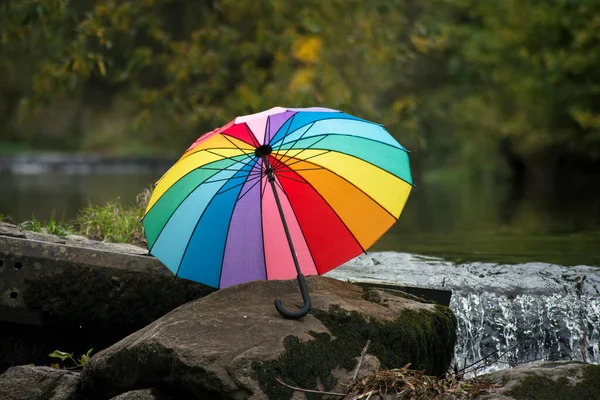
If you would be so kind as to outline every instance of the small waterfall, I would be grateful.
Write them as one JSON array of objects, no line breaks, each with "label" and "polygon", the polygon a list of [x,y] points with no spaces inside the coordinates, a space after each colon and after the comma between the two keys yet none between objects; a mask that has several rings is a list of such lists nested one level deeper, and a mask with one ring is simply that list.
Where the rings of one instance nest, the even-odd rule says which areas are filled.
[{"label": "small waterfall", "polygon": [[459,324],[459,337],[455,352],[455,360],[460,367],[466,366],[483,358],[487,355],[494,354],[481,364],[480,372],[486,372],[521,363],[537,360],[574,360],[600,363],[599,333],[600,321],[600,299],[589,296],[578,296],[569,294],[533,295],[524,294],[513,297],[486,293],[459,293],[454,293],[450,305],[457,317]]},{"label": "small waterfall", "polygon": [[383,252],[363,255],[326,274],[334,278],[366,282],[395,283],[402,285],[438,289],[451,289],[453,293],[450,306],[455,313],[458,321],[458,340],[455,350],[455,361],[460,368],[474,363],[491,354],[484,362],[478,363],[477,373],[484,373],[535,360],[575,360],[600,364],[600,268],[588,266],[568,267],[542,263],[532,263],[513,265],[503,265],[488,263],[455,264],[436,258],[419,256],[403,253]]}]

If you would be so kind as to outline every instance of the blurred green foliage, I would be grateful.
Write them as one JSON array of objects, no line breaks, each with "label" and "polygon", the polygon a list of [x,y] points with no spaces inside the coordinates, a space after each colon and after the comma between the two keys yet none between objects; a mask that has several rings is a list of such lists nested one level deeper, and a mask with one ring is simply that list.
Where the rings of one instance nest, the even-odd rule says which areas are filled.
[{"label": "blurred green foliage", "polygon": [[482,173],[505,174],[509,167],[550,170],[566,164],[600,164],[600,2],[588,0],[514,0],[492,1],[468,0],[327,0],[257,0],[253,1],[211,0],[196,2],[181,0],[7,0],[0,4],[0,146],[120,153],[181,153],[196,137],[238,116],[279,105],[297,107],[318,105],[335,108],[385,124],[403,145],[421,156],[413,158],[424,167],[465,166]]}]

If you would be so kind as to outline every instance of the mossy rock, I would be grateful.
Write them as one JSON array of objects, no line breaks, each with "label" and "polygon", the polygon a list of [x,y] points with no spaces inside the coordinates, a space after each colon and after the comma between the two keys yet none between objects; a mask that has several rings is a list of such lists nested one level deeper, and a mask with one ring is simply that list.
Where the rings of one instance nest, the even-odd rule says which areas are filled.
[{"label": "mossy rock", "polygon": [[362,289],[349,283],[325,277],[306,277],[313,307],[309,314],[298,320],[286,320],[273,308],[273,300],[277,298],[292,311],[301,299],[296,281],[256,281],[223,289],[195,301],[185,304],[91,358],[82,372],[82,389],[90,399],[103,399],[142,387],[157,387],[178,390],[179,396],[232,399],[290,399],[292,391],[278,383],[275,378],[303,388],[343,391],[351,381],[356,364],[367,341],[372,340],[360,373],[375,372],[380,368],[401,367],[409,363],[416,369],[423,369],[430,374],[442,374],[449,368],[456,339],[456,320],[451,310],[446,307],[421,303],[382,292],[376,302],[365,300]]},{"label": "mossy rock", "polygon": [[[297,387],[312,388],[320,386],[325,390],[332,390],[338,382],[331,372],[338,367],[354,371],[358,357],[367,340],[371,340],[368,353],[377,357],[384,369],[398,368],[408,364],[431,375],[441,375],[446,372],[452,359],[454,346],[456,342],[456,318],[449,308],[437,305],[433,311],[422,311],[405,310],[394,321],[384,322],[373,319],[366,319],[357,312],[347,312],[342,309],[332,307],[329,312],[316,310],[311,313],[329,329],[330,334],[311,332],[314,340],[304,342],[293,336],[286,337],[284,343],[286,350],[281,356],[274,360],[253,363],[252,367],[256,372],[261,388],[270,398],[284,399],[292,397],[293,391],[277,382],[275,378],[280,378]],[[321,396],[308,393],[306,398],[317,399]]]},{"label": "mossy rock", "polygon": [[573,377],[563,376],[557,379],[552,379],[546,376],[540,375],[532,375],[525,377],[519,385],[506,393],[517,400],[545,400],[549,399],[556,400],[600,400],[600,365],[589,365],[584,367],[583,375],[577,383],[573,384]]},{"label": "mossy rock", "polygon": [[481,376],[482,381],[497,385],[493,393],[517,400],[544,400],[548,399],[557,400],[600,400],[600,366],[571,361],[564,361],[560,362],[535,362],[518,366],[514,368],[509,368]]}]

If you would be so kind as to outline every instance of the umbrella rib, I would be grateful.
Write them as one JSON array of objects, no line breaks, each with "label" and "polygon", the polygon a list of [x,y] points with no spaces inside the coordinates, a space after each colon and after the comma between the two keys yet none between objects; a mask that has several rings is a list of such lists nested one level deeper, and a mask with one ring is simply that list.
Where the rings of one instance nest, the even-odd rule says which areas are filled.
[{"label": "umbrella rib", "polygon": [[[337,176],[347,182],[362,193],[369,198],[376,204],[380,207],[388,214],[397,221],[400,219],[394,215],[384,207],[376,200],[371,196],[363,190],[347,179],[330,169],[323,167],[321,167],[325,170]],[[301,161],[307,161],[305,160],[298,160],[297,162],[288,164],[286,165],[289,166]],[[317,166],[320,166],[311,161],[307,163]],[[311,183],[307,181],[310,186],[314,188]],[[399,178],[402,181],[408,184],[407,182]],[[290,170],[295,171],[291,167]],[[396,177],[395,175],[392,176]]]},{"label": "umbrella rib", "polygon": [[[305,179],[299,174],[296,174],[302,179],[304,179],[304,183],[310,186],[310,187],[323,201],[331,210],[341,222],[352,237],[361,249],[363,253],[366,253],[366,250],[359,241],[354,234],[336,211],[331,205],[313,185],[309,181]],[[381,205],[371,198],[372,200],[382,208]],[[293,211],[293,206],[290,201],[290,205]],[[353,185],[355,187],[360,191],[360,189]],[[398,219],[394,217],[397,222]],[[308,248],[308,242],[306,242],[307,246]],[[318,270],[316,271],[321,275]],[[294,171],[291,168],[290,171]],[[332,170],[331,172],[335,174]],[[345,178],[339,177],[343,179]],[[316,269],[316,262],[315,267]],[[309,250],[310,253],[310,247]],[[313,260],[314,263],[314,257]]]},{"label": "umbrella rib", "polygon": [[[283,175],[284,172],[282,172],[278,174],[277,175],[278,178],[283,178],[287,179],[301,183],[306,183],[305,181],[299,180],[298,179]],[[325,168],[321,168],[319,169],[323,169]]]},{"label": "umbrella rib", "polygon": [[[275,179],[275,181],[281,189],[283,194],[288,198],[288,201],[293,214],[298,224],[301,233],[311,258],[315,267],[315,270],[319,276],[320,274],[317,268],[317,265],[315,260],[311,249],[302,227],[293,206],[291,200],[290,202],[289,197],[282,185],[278,182],[279,179]],[[280,176],[274,174],[276,178],[279,178]]]},{"label": "umbrella rib", "polygon": [[[246,183],[252,180],[248,179],[249,175],[245,177],[246,179],[246,180],[233,186],[221,191],[220,189],[215,195],[216,196],[227,192],[238,187],[242,186]],[[254,178],[251,179],[259,179],[256,177]]]},{"label": "umbrella rib", "polygon": [[[315,122],[313,122],[302,134],[298,139],[299,140],[303,138],[306,133],[306,132],[310,131],[313,126],[315,126]],[[278,154],[281,149],[281,147],[285,144],[282,140],[277,149],[277,152]],[[290,152],[291,148],[290,148],[286,150],[284,155],[282,157],[286,155],[289,150]],[[293,145],[292,147],[294,147]]]},{"label": "umbrella rib", "polygon": [[239,156],[237,156],[231,157],[220,154],[211,149],[206,149],[204,150],[212,154],[222,157],[223,159],[227,159],[235,161],[236,163],[240,163],[246,166],[249,165],[250,165],[250,163],[246,163],[242,161],[243,159],[244,161],[247,157],[248,159],[251,157],[247,155],[249,154],[244,153],[246,156],[246,158],[243,158],[242,160],[237,160],[234,158]]},{"label": "umbrella rib", "polygon": [[[186,153],[178,160],[175,163],[171,168],[175,165],[184,160],[185,158],[200,154],[200,153],[205,152],[209,152],[212,154],[218,155],[220,157],[226,158],[231,160],[235,160],[235,157],[239,157],[239,155],[237,156],[230,157],[215,153],[214,151],[208,151],[211,150],[220,150],[218,149],[227,150],[231,150],[231,148],[219,147],[211,149],[199,149],[195,151],[190,153]],[[152,185],[155,187],[159,184],[168,173],[171,170],[169,169]],[[246,152],[244,154],[247,156]]]},{"label": "umbrella rib", "polygon": [[[275,181],[275,183],[279,188],[282,192],[283,193],[284,193],[283,188],[277,178]],[[278,175],[275,175],[274,173],[274,175],[278,177]]]},{"label": "umbrella rib", "polygon": [[[393,173],[383,168],[364,159],[351,154],[340,151],[334,150],[327,150],[327,151],[345,155],[366,163],[399,179],[412,187],[415,187],[415,185],[409,182],[404,178]],[[310,159],[311,158],[319,156],[325,153],[321,153],[304,159],[296,159],[301,161]],[[298,161],[287,164],[288,166],[293,165],[300,161]],[[321,150],[325,151],[327,149],[314,149],[317,150]],[[296,158],[296,156],[288,156],[291,158]],[[327,169],[324,166],[323,168]]]},{"label": "umbrella rib", "polygon": [[[317,138],[321,136],[323,137],[321,140],[328,136],[327,134],[321,134],[317,135],[311,136],[307,138],[302,138],[296,139],[286,143],[284,144],[291,144],[290,148],[289,148],[285,150],[289,150],[292,149],[294,145],[303,140],[308,140],[312,138]],[[279,151],[284,146],[280,146],[278,150]],[[309,148],[313,145],[310,145],[311,146],[306,146]],[[314,145],[315,143],[312,144]]]},{"label": "umbrella rib", "polygon": [[[315,269],[318,275],[321,275],[318,269],[316,260],[315,260],[312,249],[311,248],[306,236],[304,230],[296,213],[294,207],[292,203],[289,199],[289,197],[285,190],[286,189],[281,188],[284,194],[288,199],[292,213],[293,213],[305,243],[308,251],[315,267]],[[314,187],[307,182],[304,183],[308,184],[315,191]]]},{"label": "umbrella rib", "polygon": [[[245,177],[246,181],[250,175],[248,173],[248,176],[235,177],[219,179],[210,181],[210,180],[205,181],[203,184],[213,183],[227,181],[231,181],[235,179],[244,179]],[[223,194],[225,192],[224,190]],[[242,184],[244,183],[243,181]]]},{"label": "umbrella rib", "polygon": [[[188,157],[195,155],[202,152],[208,152],[212,150],[212,154],[216,154],[213,152],[216,150],[233,150],[233,148],[231,147],[211,147],[209,148],[195,148],[191,151],[184,153],[177,161],[177,163],[180,162]],[[236,146],[238,150],[239,150],[247,156],[248,156],[248,152],[247,154],[243,149]],[[226,157],[226,156],[219,155],[219,156]],[[235,146],[234,142],[232,144]]]},{"label": "umbrella rib", "polygon": [[[315,168],[303,168],[293,169],[293,171],[304,171],[319,170],[323,170],[326,168],[322,167],[317,167]],[[278,168],[281,169],[282,169],[282,167]]]},{"label": "umbrella rib", "polygon": [[[228,171],[226,170],[235,171],[237,172],[238,171],[242,169],[236,169],[232,170],[228,168],[230,167],[224,168],[211,168],[199,167],[191,171],[198,170],[204,170],[223,171]],[[253,172],[249,174],[252,175],[257,175],[260,173],[254,172]],[[233,177],[230,179],[234,179],[237,177]],[[218,181],[217,179],[216,181],[212,181],[214,182]]]},{"label": "umbrella rib", "polygon": [[[260,174],[254,173],[250,173],[246,176],[234,176],[229,178],[225,178],[213,180],[209,180],[212,178],[209,178],[205,181],[202,183],[212,183],[224,181],[230,181],[234,179],[246,179],[251,176],[256,177],[260,176]],[[222,169],[218,171],[225,171],[228,169]],[[240,171],[241,169],[240,170],[236,170],[236,172]]]},{"label": "umbrella rib", "polygon": [[[325,150],[321,153],[317,154],[311,156],[304,159],[296,159],[298,158],[291,156],[287,156],[291,159],[297,160],[290,163],[285,163],[281,162],[281,164],[286,166],[288,167],[299,163],[303,161],[306,161],[313,158],[332,152],[331,150]],[[322,167],[317,164],[311,163],[312,164],[316,166],[325,169],[327,168]]]},{"label": "umbrella rib", "polygon": [[253,144],[255,147],[259,147],[260,145],[260,144],[254,133],[249,127],[245,121],[244,124],[243,122],[244,127],[249,134],[252,140],[253,140]]},{"label": "umbrella rib", "polygon": [[[227,233],[225,237],[225,243],[223,247],[223,252],[221,258],[219,275],[218,286],[219,288],[221,285],[222,274],[224,269],[224,263],[225,255],[227,251],[227,248],[229,232],[233,218],[234,213],[237,205],[240,200],[239,194],[238,192],[238,197],[233,204],[232,210],[229,216],[229,220],[227,229]],[[250,175],[256,164],[256,162],[252,166],[247,176],[246,175],[246,180],[242,184],[242,185],[246,184],[249,180],[248,179]],[[216,192],[215,196],[222,193]],[[240,185],[237,185],[233,187],[236,187]],[[234,189],[233,188],[227,190]]]},{"label": "umbrella rib", "polygon": [[239,150],[241,151],[248,156],[251,156],[252,153],[247,153],[230,139],[229,140],[229,135],[227,135],[223,133],[222,136],[231,143]]},{"label": "umbrella rib", "polygon": [[410,151],[406,149],[399,143],[397,144],[401,147],[391,145],[391,144],[374,139],[363,136],[357,135],[352,135],[344,133],[336,133],[331,132],[327,133],[323,133],[318,135],[311,136],[306,138],[302,138],[296,139],[286,143],[285,144],[295,143],[301,140],[307,140],[310,138],[314,138],[320,136],[329,137],[327,136],[340,137],[349,137],[354,138],[361,139],[377,143],[399,150],[403,151],[410,154]]},{"label": "umbrella rib", "polygon": [[[326,138],[326,136],[324,136],[318,140],[310,145],[303,148],[294,156],[296,157],[303,152],[307,150],[313,149],[316,144],[320,142]],[[281,157],[282,160],[283,158],[283,157],[287,156],[288,152],[293,148],[293,146],[286,150],[286,151]]]},{"label": "umbrella rib", "polygon": [[[309,124],[329,120],[346,120],[365,123],[382,127],[384,126],[381,124],[366,120],[362,119],[346,118],[324,118],[322,119],[314,120],[307,123],[301,126],[300,126],[293,131],[291,132],[293,133],[298,130]],[[272,144],[272,146],[275,145],[281,141],[282,141],[287,137],[289,132],[289,128],[288,127],[288,132],[280,139]],[[343,113],[343,114],[347,115],[351,115],[349,114]],[[296,113],[294,116],[297,115]],[[291,123],[290,126],[291,128]]]},{"label": "umbrella rib", "polygon": [[[283,137],[284,139],[289,133],[289,131],[297,114],[294,114],[289,120],[290,122],[287,128],[286,132]],[[283,144],[283,141],[279,146],[279,147],[276,152],[276,153],[279,152],[280,149]],[[277,134],[277,132],[276,132],[274,136],[278,135]],[[274,142],[273,145],[275,144]]]},{"label": "umbrella rib", "polygon": [[[238,201],[239,201],[248,193],[259,183],[260,183],[262,179],[257,179],[256,182],[253,183],[251,187],[240,196],[238,197]],[[249,180],[245,182],[250,182],[250,180]]]},{"label": "umbrella rib", "polygon": [[[267,185],[264,185],[262,189],[261,198],[261,202],[262,200],[262,195],[263,197],[266,190]],[[261,177],[261,181],[262,181],[264,177]]]},{"label": "umbrella rib", "polygon": [[[302,139],[307,132],[315,125],[315,122],[313,122],[302,134],[298,140]],[[284,142],[282,141],[278,148],[277,153],[276,151],[277,155],[281,149],[282,145],[283,147]],[[281,156],[284,157],[293,147],[292,145],[290,148],[286,150],[284,154]]]},{"label": "umbrella rib", "polygon": [[196,170],[200,170],[198,169],[207,170],[224,171],[228,169],[230,167],[224,168],[209,168],[211,167],[206,168],[202,166],[195,169]]},{"label": "umbrella rib", "polygon": [[269,143],[267,142],[269,134],[271,121],[271,117],[269,114],[266,119],[265,130],[263,140],[264,145]]},{"label": "umbrella rib", "polygon": [[406,152],[406,153],[410,154],[411,152],[405,148],[399,143],[397,144],[401,147],[391,145],[391,144],[387,143],[371,138],[363,136],[346,134],[347,133],[335,133],[332,132],[328,133],[324,133],[308,137],[301,139],[297,139],[290,141],[284,144],[292,144],[292,146],[298,142],[302,140],[308,140],[312,138],[316,138],[320,136],[326,137],[330,136],[335,137],[347,137],[364,140],[376,143],[402,151]]},{"label": "umbrella rib", "polygon": [[[192,232],[188,240],[184,250],[182,253],[182,256],[179,262],[179,264],[175,276],[178,276],[183,260],[188,249],[194,233],[207,210],[217,196],[216,195],[211,198],[202,212],[195,225],[191,232]],[[222,267],[222,262],[221,264],[221,269]],[[158,240],[158,235],[157,238]],[[157,239],[155,242],[156,243]]]},{"label": "umbrella rib", "polygon": [[229,235],[229,232],[231,228],[231,224],[233,219],[234,211],[237,205],[238,201],[236,198],[236,201],[233,203],[232,210],[231,214],[229,214],[229,220],[226,233],[225,240],[221,257],[220,266],[219,277],[217,285],[218,288],[222,287],[221,286],[221,281],[224,268],[224,263],[225,255],[227,251],[228,240],[227,239]]},{"label": "umbrella rib", "polygon": [[[195,171],[201,169],[205,170],[224,171],[228,169],[231,165],[226,168],[213,168],[202,166],[189,171],[179,178],[178,181],[182,179],[186,176]],[[171,188],[170,186],[155,202],[152,207],[148,210],[146,212],[143,219],[144,219],[147,214],[151,211],[160,200]],[[223,160],[216,160],[204,165],[209,165]],[[207,178],[207,180],[214,176],[216,174],[214,174],[210,176],[212,177]],[[230,159],[235,161],[232,157]],[[206,182],[204,180],[201,184]],[[240,156],[235,156],[238,157]]]},{"label": "umbrella rib", "polygon": [[[176,213],[180,206],[200,185],[206,184],[208,180],[215,176],[218,172],[212,175],[205,180],[200,183],[195,187],[191,190],[189,192],[182,201],[178,204],[162,227],[155,240],[153,245],[149,249],[150,252],[158,240],[164,229],[171,219],[172,216]],[[159,198],[148,212],[150,212],[158,203],[162,197]],[[210,170],[222,171],[226,171],[227,169],[210,168]],[[230,179],[235,178],[235,174],[232,178],[222,179],[222,180],[226,180]],[[211,182],[216,182],[221,181],[221,180],[215,180]],[[185,176],[186,176],[193,171],[189,171]],[[203,167],[198,168],[202,169]],[[238,170],[236,173],[240,171]],[[171,189],[169,188],[167,191]]]}]

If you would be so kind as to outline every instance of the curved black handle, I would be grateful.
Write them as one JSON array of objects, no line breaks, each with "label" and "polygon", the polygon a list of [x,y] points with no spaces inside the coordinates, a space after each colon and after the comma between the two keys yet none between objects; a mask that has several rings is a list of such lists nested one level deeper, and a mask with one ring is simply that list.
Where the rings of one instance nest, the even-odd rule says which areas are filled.
[{"label": "curved black handle", "polygon": [[287,319],[298,319],[306,315],[310,311],[311,307],[311,302],[305,280],[304,276],[300,273],[297,277],[302,296],[304,303],[303,307],[299,311],[291,312],[285,309],[279,299],[276,299],[274,303],[277,310],[281,315]]}]

